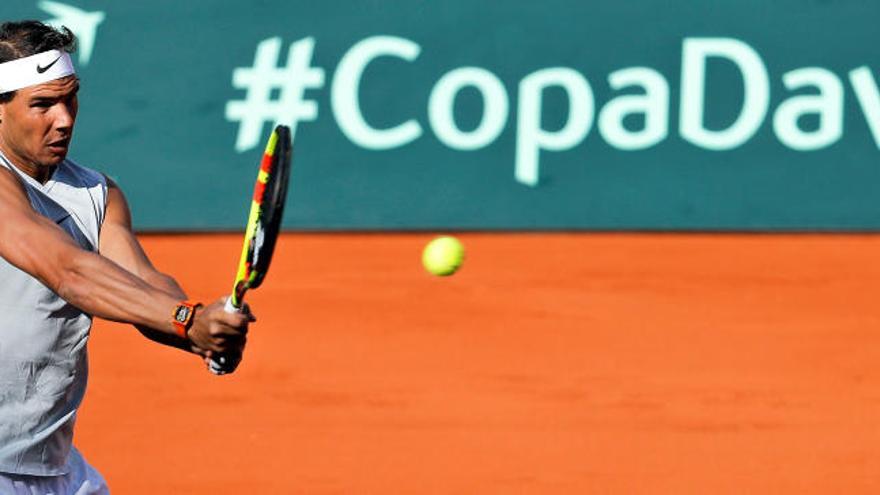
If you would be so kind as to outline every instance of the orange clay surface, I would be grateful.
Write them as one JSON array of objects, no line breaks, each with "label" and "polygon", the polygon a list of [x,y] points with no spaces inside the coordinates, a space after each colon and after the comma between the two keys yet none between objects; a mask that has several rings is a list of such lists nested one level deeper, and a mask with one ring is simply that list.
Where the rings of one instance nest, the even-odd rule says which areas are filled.
[{"label": "orange clay surface", "polygon": [[[209,375],[195,357],[150,343],[129,327],[101,322],[93,330],[91,385],[79,420],[76,443],[118,494],[326,494],[847,493],[880,493],[880,236],[543,235],[461,234],[468,252],[463,269],[452,278],[431,278],[420,267],[420,253],[429,235],[287,235],[282,239],[265,285],[248,296],[260,321],[252,327],[248,353],[238,374],[220,378]],[[143,242],[158,268],[176,276],[192,296],[208,301],[228,291],[240,248],[239,235],[143,236]]]}]

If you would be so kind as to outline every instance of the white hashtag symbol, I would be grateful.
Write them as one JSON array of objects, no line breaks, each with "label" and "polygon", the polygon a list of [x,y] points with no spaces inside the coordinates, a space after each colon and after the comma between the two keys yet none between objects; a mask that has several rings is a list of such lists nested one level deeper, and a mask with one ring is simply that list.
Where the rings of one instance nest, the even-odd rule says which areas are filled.
[{"label": "white hashtag symbol", "polygon": [[[305,38],[291,44],[286,66],[278,67],[282,43],[280,36],[261,41],[257,48],[253,67],[236,68],[233,73],[233,87],[248,90],[245,99],[228,102],[226,106],[226,120],[240,123],[235,148],[240,153],[254,148],[260,144],[263,127],[266,122],[290,126],[292,138],[299,121],[315,121],[319,112],[316,102],[304,99],[304,90],[323,87],[325,78],[324,69],[310,67],[315,43],[314,38]],[[274,100],[271,92],[275,89],[279,90],[278,98]]]}]

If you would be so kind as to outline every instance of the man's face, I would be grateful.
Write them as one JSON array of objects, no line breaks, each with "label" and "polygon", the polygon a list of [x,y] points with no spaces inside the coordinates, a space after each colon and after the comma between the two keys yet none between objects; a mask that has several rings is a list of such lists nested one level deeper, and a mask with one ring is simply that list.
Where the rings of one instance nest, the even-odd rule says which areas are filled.
[{"label": "man's face", "polygon": [[78,108],[77,94],[79,87],[79,82],[75,75],[18,90],[12,100],[4,104],[0,104],[0,147],[8,157],[23,167],[44,167],[57,165],[66,157],[72,135]]}]

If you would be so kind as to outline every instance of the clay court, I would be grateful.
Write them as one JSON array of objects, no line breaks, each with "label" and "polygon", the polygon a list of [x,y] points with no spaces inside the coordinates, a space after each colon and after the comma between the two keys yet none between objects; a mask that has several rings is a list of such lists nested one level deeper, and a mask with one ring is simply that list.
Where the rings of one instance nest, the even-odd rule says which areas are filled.
[{"label": "clay court", "polygon": [[[76,443],[118,494],[233,494],[252,493],[358,494],[585,493],[877,493],[880,489],[880,317],[880,236],[734,235],[462,234],[469,256],[459,275],[445,279],[430,277],[420,267],[419,254],[430,235],[289,234],[283,237],[265,285],[248,296],[260,321],[252,327],[249,351],[238,374],[220,378],[208,374],[196,358],[149,343],[133,329],[102,322],[93,329],[91,387],[78,426]],[[177,276],[192,296],[207,300],[228,291],[239,252],[240,234],[228,235],[144,236],[143,243],[159,268]]]}]

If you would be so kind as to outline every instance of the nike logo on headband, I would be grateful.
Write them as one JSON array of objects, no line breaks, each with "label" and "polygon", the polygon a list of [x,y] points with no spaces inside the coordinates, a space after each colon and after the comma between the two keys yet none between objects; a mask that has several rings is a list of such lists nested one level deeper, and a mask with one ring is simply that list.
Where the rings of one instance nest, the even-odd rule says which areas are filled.
[{"label": "nike logo on headband", "polygon": [[38,73],[42,74],[43,73],[44,73],[52,67],[61,57],[58,57],[53,61],[49,64],[44,67],[43,67],[38,64],[36,69]]}]

